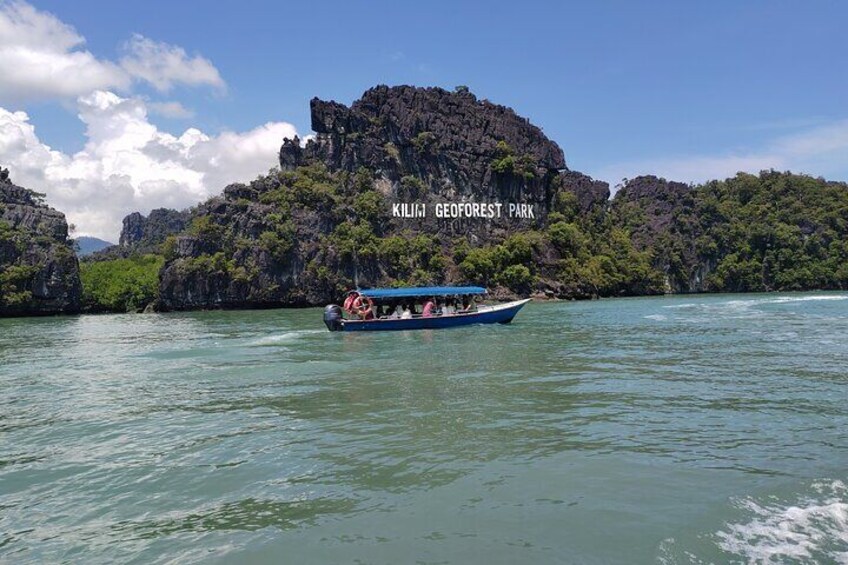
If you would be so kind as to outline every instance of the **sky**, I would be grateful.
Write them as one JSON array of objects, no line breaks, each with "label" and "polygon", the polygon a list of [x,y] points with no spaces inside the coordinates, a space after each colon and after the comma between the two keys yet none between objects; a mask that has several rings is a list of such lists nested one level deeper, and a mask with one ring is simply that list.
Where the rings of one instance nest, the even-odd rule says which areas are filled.
[{"label": "sky", "polygon": [[0,166],[8,167],[15,183],[47,194],[48,203],[64,212],[79,234],[116,241],[125,214],[161,207],[185,208],[218,193],[230,182],[250,180],[274,166],[283,137],[310,135],[309,100],[315,96],[348,104],[376,84],[454,87],[466,84],[478,97],[509,106],[532,121],[563,148],[568,167],[615,185],[644,173],[691,183],[773,168],[848,182],[848,43],[843,39],[848,3],[836,1],[649,1],[541,2],[383,1],[261,2],[248,0],[209,2],[0,1]]}]

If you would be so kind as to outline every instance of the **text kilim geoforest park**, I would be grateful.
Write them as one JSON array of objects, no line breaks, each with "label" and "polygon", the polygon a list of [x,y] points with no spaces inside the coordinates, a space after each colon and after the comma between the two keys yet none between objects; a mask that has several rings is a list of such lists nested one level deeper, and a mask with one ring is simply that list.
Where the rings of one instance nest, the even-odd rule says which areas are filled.
[{"label": "text kilim geoforest park", "polygon": [[505,217],[521,219],[536,219],[534,205],[521,203],[507,203],[497,202],[493,203],[463,202],[455,203],[437,203],[428,205],[424,203],[392,203],[392,216],[398,218],[425,218],[431,216],[448,219],[467,218],[476,218],[489,219]]}]

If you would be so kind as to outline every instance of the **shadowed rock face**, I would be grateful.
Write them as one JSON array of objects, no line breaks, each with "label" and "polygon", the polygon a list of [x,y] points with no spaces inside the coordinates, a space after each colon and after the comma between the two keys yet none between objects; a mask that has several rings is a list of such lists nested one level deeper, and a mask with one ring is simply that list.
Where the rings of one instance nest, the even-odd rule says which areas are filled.
[{"label": "shadowed rock face", "polygon": [[[497,142],[504,141],[520,155],[529,155],[539,169],[555,171],[566,168],[563,151],[525,118],[518,116],[512,109],[485,101],[480,101],[470,92],[451,92],[438,88],[395,87],[379,86],[367,91],[349,108],[335,102],[328,102],[315,98],[311,102],[312,129],[319,135],[305,147],[307,156],[321,157],[324,162],[349,170],[364,164],[376,165],[385,164],[389,170],[404,172],[415,171],[431,173],[419,176],[458,180],[454,184],[478,188],[484,185],[490,163],[496,156]],[[398,148],[415,149],[418,153],[410,153],[411,159],[397,162],[392,155],[387,155],[384,144],[391,141]],[[416,155],[433,155],[443,152],[444,160],[419,159]],[[418,137],[426,132],[433,135],[427,139]]]},{"label": "shadowed rock face", "polygon": [[[322,162],[332,170],[354,172],[362,166],[374,172],[378,189],[392,202],[511,202],[535,205],[533,226],[543,225],[554,194],[561,186],[560,171],[567,171],[562,149],[527,120],[506,107],[479,100],[468,91],[449,92],[439,88],[394,87],[378,86],[367,91],[349,108],[336,102],[313,99],[311,103],[312,128],[318,134],[302,148],[296,140],[284,143],[280,152],[280,166],[285,171],[308,162]],[[429,233],[465,234],[476,227],[467,222],[433,220],[415,223]],[[507,218],[478,223],[476,236],[487,237],[490,230],[509,230],[519,225]]]},{"label": "shadowed rock face", "polygon": [[119,243],[123,247],[141,248],[145,251],[156,247],[162,244],[168,236],[178,233],[186,228],[190,214],[186,211],[178,211],[170,209],[161,208],[152,210],[147,217],[135,212],[125,217]]},{"label": "shadowed rock face", "polygon": [[190,233],[183,233],[177,237],[168,262],[160,273],[160,296],[155,307],[159,310],[180,310],[234,308],[257,308],[317,305],[333,299],[339,290],[316,277],[316,269],[307,269],[308,263],[313,262],[313,267],[323,266],[336,271],[350,271],[353,267],[322,248],[319,242],[339,224],[339,213],[328,209],[320,210],[297,207],[291,209],[285,217],[293,230],[290,249],[282,252],[267,243],[261,236],[274,232],[280,211],[275,205],[262,202],[262,195],[280,188],[279,179],[270,176],[255,180],[248,184],[234,184],[226,187],[222,196],[213,198],[194,209],[192,215],[199,223],[208,222],[207,228],[193,228]]},{"label": "shadowed rock face", "polygon": [[88,255],[83,259],[86,261],[102,261],[123,258],[136,254],[159,253],[162,244],[168,236],[175,235],[186,229],[191,217],[190,211],[179,211],[171,209],[160,208],[152,210],[147,217],[138,212],[134,212],[126,216],[123,220],[123,224],[118,245],[112,245]]},{"label": "shadowed rock face", "polygon": [[655,267],[665,273],[667,290],[677,293],[702,292],[706,289],[706,279],[716,267],[716,258],[701,257],[696,248],[696,242],[704,233],[705,226],[701,225],[693,188],[685,183],[671,181],[651,175],[644,175],[630,180],[617,192],[611,203],[611,211],[617,223],[626,228],[635,247],[640,250],[653,250]]},{"label": "shadowed rock face", "polygon": [[610,191],[608,183],[601,181],[597,181],[586,175],[575,171],[564,171],[559,176],[557,180],[560,188],[575,195],[579,208],[582,213],[587,213],[593,211],[601,211],[605,210],[608,204],[610,196]]},{"label": "shadowed rock face", "polygon": [[664,179],[651,175],[645,175],[630,180],[615,194],[614,207],[618,210],[632,208],[640,210],[644,221],[627,226],[635,245],[642,249],[648,248],[655,244],[658,237],[668,231],[676,216],[682,212],[689,213],[693,211],[694,201],[692,189],[689,185]]},{"label": "shadowed rock face", "polygon": [[68,236],[68,225],[63,214],[43,204],[40,195],[11,183],[7,169],[0,170],[0,316],[72,313],[79,311],[82,292],[79,275],[79,265]]}]

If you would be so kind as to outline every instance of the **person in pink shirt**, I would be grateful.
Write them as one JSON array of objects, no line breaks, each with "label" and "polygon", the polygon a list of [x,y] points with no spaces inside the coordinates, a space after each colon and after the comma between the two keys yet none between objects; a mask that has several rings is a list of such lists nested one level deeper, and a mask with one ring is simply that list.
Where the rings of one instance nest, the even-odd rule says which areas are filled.
[{"label": "person in pink shirt", "polygon": [[422,317],[433,317],[433,312],[435,308],[435,303],[433,299],[428,299],[425,303],[423,308]]}]

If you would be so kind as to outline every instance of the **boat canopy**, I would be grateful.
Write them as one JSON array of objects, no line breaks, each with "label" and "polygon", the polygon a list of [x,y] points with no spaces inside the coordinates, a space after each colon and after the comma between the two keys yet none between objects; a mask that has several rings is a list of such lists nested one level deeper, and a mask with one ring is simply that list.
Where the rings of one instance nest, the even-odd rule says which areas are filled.
[{"label": "boat canopy", "polygon": [[394,298],[404,298],[434,296],[471,295],[481,295],[486,293],[486,289],[482,287],[470,286],[464,287],[414,287],[392,288],[362,289],[357,291],[362,295],[373,299]]}]

